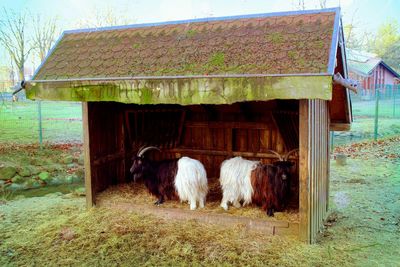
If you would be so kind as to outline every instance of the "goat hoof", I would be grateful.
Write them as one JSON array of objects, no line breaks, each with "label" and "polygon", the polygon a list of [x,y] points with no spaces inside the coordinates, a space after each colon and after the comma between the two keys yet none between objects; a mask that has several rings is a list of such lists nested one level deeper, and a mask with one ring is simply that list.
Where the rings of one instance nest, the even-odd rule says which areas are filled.
[{"label": "goat hoof", "polygon": [[158,200],[159,201],[157,201],[153,204],[159,206],[164,202]]},{"label": "goat hoof", "polygon": [[273,217],[274,215],[273,209],[269,209],[267,210],[267,214],[269,217]]}]

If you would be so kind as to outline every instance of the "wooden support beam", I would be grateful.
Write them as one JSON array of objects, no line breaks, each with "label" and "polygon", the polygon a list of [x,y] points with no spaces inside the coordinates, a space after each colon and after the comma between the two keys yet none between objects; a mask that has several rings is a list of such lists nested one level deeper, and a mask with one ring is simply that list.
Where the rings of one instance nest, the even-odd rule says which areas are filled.
[{"label": "wooden support beam", "polygon": [[194,128],[218,128],[245,129],[258,129],[262,130],[265,129],[269,129],[270,127],[267,123],[257,122],[209,122],[205,121],[207,122],[187,122],[185,123],[185,127]]},{"label": "wooden support beam", "polygon": [[86,204],[88,208],[92,207],[95,203],[94,196],[94,186],[92,182],[91,162],[90,147],[90,137],[89,130],[90,132],[89,121],[89,113],[88,102],[82,102],[82,117],[83,133],[84,145],[83,143],[84,157],[85,180],[86,198]]},{"label": "wooden support beam", "polygon": [[352,80],[343,78],[341,74],[338,71],[333,77],[333,83],[336,84],[342,85],[344,87],[352,91],[356,94],[357,94],[357,82]]},{"label": "wooden support beam", "polygon": [[311,100],[304,99],[299,101],[299,213],[300,217],[299,230],[299,238],[303,241],[309,243],[311,242],[311,230],[310,207],[310,173],[309,175],[310,161],[309,152],[310,146],[310,111],[309,109]]},{"label": "wooden support beam", "polygon": [[125,150],[122,150],[113,154],[111,154],[95,159],[92,160],[92,162],[93,166],[97,166],[102,165],[111,161],[120,160],[124,160],[126,155]]},{"label": "wooden support beam", "polygon": [[[277,156],[271,153],[248,152],[232,151],[224,151],[210,150],[190,149],[180,148],[177,148],[173,149],[169,149],[161,151],[163,152],[167,152],[183,154],[198,154],[202,155],[223,156],[239,156],[253,158],[262,158],[273,159],[277,159]],[[297,158],[292,156],[288,158],[291,160],[296,160]]]}]

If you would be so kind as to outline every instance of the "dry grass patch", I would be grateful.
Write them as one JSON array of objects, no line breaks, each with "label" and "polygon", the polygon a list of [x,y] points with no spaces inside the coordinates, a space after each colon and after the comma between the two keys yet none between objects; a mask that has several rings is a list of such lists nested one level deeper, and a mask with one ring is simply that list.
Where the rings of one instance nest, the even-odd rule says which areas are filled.
[{"label": "dry grass patch", "polygon": [[324,247],[317,245],[309,246],[289,238],[267,236],[260,233],[251,233],[240,227],[226,229],[219,226],[198,223],[193,221],[167,221],[154,217],[100,208],[85,211],[83,198],[64,199],[60,196],[53,195],[45,197],[15,200],[2,207],[0,219],[1,232],[0,237],[0,266],[118,266],[174,266],[191,265],[232,266],[336,266],[351,262],[351,257],[345,253],[335,254]]}]

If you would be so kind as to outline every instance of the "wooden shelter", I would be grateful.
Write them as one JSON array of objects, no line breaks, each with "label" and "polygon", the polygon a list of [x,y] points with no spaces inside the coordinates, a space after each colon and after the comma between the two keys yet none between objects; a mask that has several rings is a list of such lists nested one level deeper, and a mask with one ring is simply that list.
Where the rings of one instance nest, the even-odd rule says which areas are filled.
[{"label": "wooden shelter", "polygon": [[318,10],[213,18],[68,31],[63,34],[31,80],[25,83],[26,95],[31,99],[82,101],[83,113],[86,188],[88,206],[95,205],[98,193],[113,185],[130,181],[129,169],[132,156],[142,144],[162,147],[162,154],[153,155],[157,158],[173,158],[186,155],[200,160],[205,165],[209,179],[218,178],[220,165],[223,160],[238,155],[271,163],[275,157],[266,150],[272,149],[282,153],[300,147],[299,154],[291,158],[296,164],[293,172],[298,198],[300,221],[296,226],[300,238],[307,242],[313,242],[327,215],[329,188],[329,130],[348,130],[351,122],[351,108],[348,89],[332,81],[336,72],[347,78],[344,41],[339,9]]}]

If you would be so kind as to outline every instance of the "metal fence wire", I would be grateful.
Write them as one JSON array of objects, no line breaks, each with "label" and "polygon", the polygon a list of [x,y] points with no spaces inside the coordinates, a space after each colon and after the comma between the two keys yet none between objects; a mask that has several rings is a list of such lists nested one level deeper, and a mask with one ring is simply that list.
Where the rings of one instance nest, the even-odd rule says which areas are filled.
[{"label": "metal fence wire", "polygon": [[80,102],[54,101],[33,101],[26,99],[23,92],[19,93],[17,98],[13,98],[12,93],[8,92],[0,92],[0,142],[25,144],[40,143],[82,143],[82,110]]},{"label": "metal fence wire", "polygon": [[377,84],[373,89],[360,89],[358,94],[351,93],[350,95],[352,103],[353,119],[353,123],[350,132],[334,132],[331,136],[334,140],[335,145],[350,143],[363,140],[376,140],[380,138],[385,137],[400,135],[400,85]]},{"label": "metal fence wire", "polygon": [[[10,142],[14,142],[22,144],[42,143],[82,143],[82,111],[80,102],[54,101],[33,101],[26,99],[24,92],[18,93],[18,99],[13,99],[12,92],[0,92],[0,143]],[[377,138],[391,135],[400,134],[400,85],[376,85],[374,90],[359,90],[359,94],[351,94],[354,123],[350,132],[335,132],[332,136],[335,140],[335,144],[348,143],[354,141]]]}]

